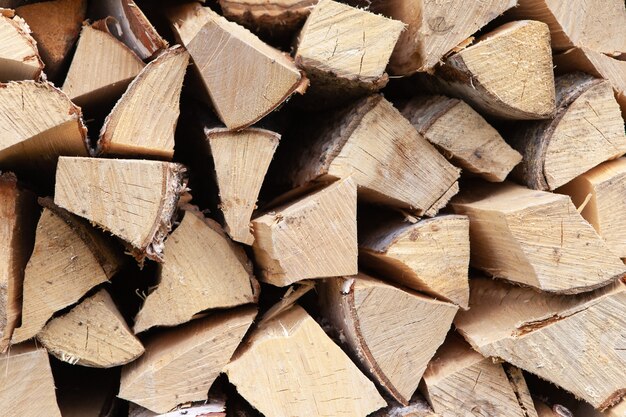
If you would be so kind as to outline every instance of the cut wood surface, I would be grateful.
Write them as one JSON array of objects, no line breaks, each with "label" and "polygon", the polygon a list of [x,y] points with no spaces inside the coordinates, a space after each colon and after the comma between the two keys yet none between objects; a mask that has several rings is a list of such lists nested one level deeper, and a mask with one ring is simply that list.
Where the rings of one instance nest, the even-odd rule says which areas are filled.
[{"label": "cut wood surface", "polygon": [[626,417],[626,400],[622,400],[620,403],[606,410],[605,413],[606,417]]},{"label": "cut wood surface", "polygon": [[177,45],[165,51],[145,67],[130,84],[128,88],[107,117],[102,127],[96,153],[100,155],[105,154],[155,157],[170,160],[174,153],[174,135],[179,114],[179,101],[184,77],[189,60],[189,54],[182,47]]},{"label": "cut wood surface", "polygon": [[410,400],[418,385],[429,361],[443,342],[459,307],[392,286],[362,273],[353,278],[333,278],[325,280],[319,288],[323,314],[331,323],[346,343],[354,358],[358,359],[362,368],[369,375],[390,395],[403,405],[408,405]]},{"label": "cut wood surface", "polygon": [[356,220],[356,185],[350,176],[279,207],[253,220],[253,227],[255,240],[253,247],[256,261],[259,266],[262,280],[277,286],[285,286],[297,281],[309,278],[318,278],[356,274],[358,250]]},{"label": "cut wood surface", "polygon": [[[469,221],[466,216],[444,215],[412,223],[400,217],[396,217],[378,222],[373,218],[367,217],[360,223],[359,236],[359,262],[382,278],[390,280],[402,285],[454,303],[463,308],[467,308],[469,293],[468,272],[470,256]],[[371,217],[380,216],[372,213]]]},{"label": "cut wood surface", "polygon": [[451,203],[455,213],[467,215],[470,219],[471,265],[496,277],[535,287],[545,291],[571,294],[590,290],[607,284],[626,273],[626,267],[599,236],[593,228],[578,212],[568,196],[533,190],[509,183],[494,185],[485,183],[472,189]]},{"label": "cut wood surface", "polygon": [[231,130],[241,129],[254,123],[276,108],[301,86],[303,79],[298,69],[289,56],[266,44],[246,29],[233,22],[230,22],[207,7],[203,7],[198,3],[189,3],[173,9],[169,17],[179,40],[189,52],[204,86],[208,92],[215,111],[224,124]]},{"label": "cut wood surface", "polygon": [[509,142],[523,154],[523,161],[513,172],[513,177],[533,189],[552,190],[563,185],[593,167],[607,160],[616,158],[626,153],[626,136],[624,132],[624,121],[609,82],[582,73],[576,72],[557,77],[556,82],[557,111],[554,119],[520,124],[509,138]]},{"label": "cut wood surface", "polygon": [[159,284],[156,290],[148,295],[135,320],[134,332],[138,333],[155,326],[173,326],[187,322],[203,311],[211,309],[232,307],[257,301],[258,284],[252,274],[252,265],[242,248],[235,245],[224,233],[218,223],[203,216],[200,212],[186,211],[180,224],[165,242],[163,263],[158,273]]},{"label": "cut wood surface", "polygon": [[206,400],[209,389],[233,354],[256,316],[256,308],[247,308],[218,313],[203,319],[196,320],[178,328],[155,334],[145,344],[146,354],[136,361],[123,368],[119,397],[131,401],[157,413],[166,413],[178,405],[186,402]]},{"label": "cut wood surface", "polygon": [[597,408],[604,408],[619,401],[625,393],[624,389],[626,382],[623,370],[626,360],[623,354],[625,319],[622,312],[626,305],[626,285],[619,281],[593,292],[572,296],[552,295],[483,278],[472,279],[469,311],[459,313],[455,321],[456,327],[480,354],[500,358],[563,388]]},{"label": "cut wood surface", "polygon": [[236,386],[238,391],[247,401],[264,415],[278,417],[320,415],[345,415],[364,416],[387,405],[372,382],[364,376],[349,358],[324,332],[311,316],[299,306],[295,306],[259,326],[225,369],[230,382]]},{"label": "cut wood surface", "polygon": [[73,213],[85,218],[127,242],[133,249],[133,253],[139,261],[145,257],[161,262],[163,254],[163,242],[171,228],[171,222],[180,194],[186,187],[184,178],[185,168],[179,164],[155,161],[88,158],[73,158],[61,157],[57,168],[54,203]]},{"label": "cut wood surface", "polygon": [[500,182],[504,180],[512,169],[521,161],[522,156],[508,145],[499,133],[485,119],[462,100],[438,95],[416,97],[400,107],[402,113],[418,131],[422,135],[456,165],[491,182]]},{"label": "cut wood surface", "polygon": [[10,173],[0,174],[0,241],[3,242],[0,248],[0,353],[4,352],[9,345],[14,329],[19,322],[21,309],[24,274],[24,270],[33,247],[35,235],[36,220],[39,214],[35,195],[18,184],[16,176]]},{"label": "cut wood surface", "polygon": [[266,129],[254,128],[247,128],[238,132],[233,132],[223,128],[213,128],[204,130],[214,165],[216,179],[220,201],[219,206],[224,218],[225,229],[232,239],[248,245],[252,245],[254,238],[251,231],[251,219],[264,178],[280,139],[281,135]]},{"label": "cut wood surface", "polygon": [[30,34],[30,29],[23,19],[18,16],[15,16],[12,10],[4,9],[0,9],[0,82],[30,79],[34,80],[39,78],[42,73],[44,65],[40,58],[37,43]]}]

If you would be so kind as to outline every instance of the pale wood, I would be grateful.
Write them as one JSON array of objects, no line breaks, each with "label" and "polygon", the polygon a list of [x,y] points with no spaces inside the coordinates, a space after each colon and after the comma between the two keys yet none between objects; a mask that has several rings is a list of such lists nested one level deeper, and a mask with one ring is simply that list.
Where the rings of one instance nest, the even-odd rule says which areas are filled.
[{"label": "pale wood", "polygon": [[138,260],[146,258],[161,261],[163,256],[163,242],[171,227],[171,220],[176,208],[180,193],[186,189],[185,168],[179,164],[155,161],[112,159],[60,157],[56,173],[55,194],[55,204],[94,223],[100,227],[126,241],[132,248],[133,253]]},{"label": "pale wood", "polygon": [[146,354],[136,361],[123,367],[119,397],[131,401],[157,413],[165,413],[180,404],[192,401],[206,400],[208,390],[230,359],[256,315],[256,309],[252,307],[214,314],[210,317],[194,321],[183,326],[155,335],[145,343]]},{"label": "pale wood", "polygon": [[0,15],[0,82],[29,79],[35,80],[41,76],[44,65],[40,58],[37,43],[31,35],[29,27],[21,17],[15,16],[12,10],[4,10]]},{"label": "pale wood", "polygon": [[571,294],[590,290],[607,284],[626,273],[626,268],[619,258],[614,255],[592,227],[578,212],[568,196],[533,190],[509,183],[498,185],[481,184],[451,203],[455,213],[467,215],[470,219],[471,265],[496,277],[535,287],[545,291]]},{"label": "pale wood", "polygon": [[141,343],[132,333],[108,292],[102,288],[94,295],[84,300],[70,311],[64,315],[51,319],[37,335],[37,339],[52,355],[65,362],[76,365],[103,368],[120,366],[135,360],[144,353],[144,348]]},{"label": "pale wood", "polygon": [[606,410],[604,414],[607,417],[626,417],[626,400],[622,400],[620,403]]},{"label": "pale wood", "polygon": [[4,352],[8,345],[20,317],[22,298],[22,290],[24,275],[24,270],[31,252],[34,241],[36,223],[38,212],[35,195],[18,184],[17,178],[11,173],[0,174],[0,241],[4,243],[0,247],[0,353]]},{"label": "pale wood", "polygon": [[158,287],[148,295],[135,320],[134,330],[136,334],[155,326],[173,326],[187,322],[205,310],[232,307],[257,301],[258,284],[252,273],[252,265],[242,248],[235,245],[225,234],[218,223],[203,216],[200,212],[186,210],[182,221],[165,242],[163,263],[158,273]]},{"label": "pale wood", "polygon": [[439,414],[435,413],[425,400],[421,398],[412,399],[408,406],[393,404],[369,415],[368,417],[441,417]]},{"label": "pale wood", "polygon": [[334,278],[325,280],[319,288],[320,301],[323,314],[340,334],[352,353],[366,373],[378,383],[386,392],[403,405],[408,404],[419,383],[428,363],[444,340],[451,327],[453,319],[458,309],[455,305],[439,301],[395,287],[361,273],[352,278]]},{"label": "pale wood", "polygon": [[286,286],[302,279],[347,275],[354,275],[357,271],[356,184],[348,177],[276,208],[252,221],[255,239],[253,247],[256,261],[263,281],[279,286]]},{"label": "pale wood", "polygon": [[266,129],[254,128],[248,128],[235,133],[223,128],[213,128],[204,130],[214,164],[215,174],[220,201],[219,206],[224,218],[225,231],[230,235],[233,240],[249,245],[254,242],[250,222],[265,175],[279,143],[281,135]]},{"label": "pale wood", "polygon": [[230,381],[237,387],[237,391],[254,407],[265,415],[276,417],[321,415],[319,416],[364,416],[387,405],[372,383],[366,378],[348,357],[324,332],[311,316],[299,306],[295,306],[259,326],[224,369]]},{"label": "pale wood", "polygon": [[8,352],[0,355],[0,411],[0,415],[6,416],[37,417],[45,416],[54,417],[61,417],[61,413],[57,404],[55,394],[55,386],[46,350],[29,344],[14,347]]},{"label": "pale wood", "polygon": [[135,53],[106,30],[100,30],[97,25],[85,25],[82,29],[76,50],[62,88],[65,93],[71,98],[73,102],[81,106],[94,106],[104,101],[111,100],[120,96],[128,85],[143,68],[144,64]]},{"label": "pale wood", "polygon": [[204,404],[192,405],[186,404],[178,409],[164,414],[159,413],[155,413],[151,411],[133,403],[129,403],[129,410],[128,417],[227,417],[226,410],[226,406],[224,402],[216,402],[214,401],[208,404]]},{"label": "pale wood", "polygon": [[454,303],[463,308],[467,308],[469,293],[468,272],[470,256],[469,221],[467,217],[455,215],[445,215],[423,220],[413,223],[398,217],[379,223],[364,219],[359,232],[359,262],[370,270],[375,272],[382,278],[390,280],[402,285]]},{"label": "pale wood", "polygon": [[266,44],[246,29],[233,22],[230,22],[207,7],[203,7],[198,3],[190,3],[174,8],[169,15],[170,20],[180,43],[188,50],[195,64],[194,69],[199,73],[201,80],[209,95],[215,111],[224,124],[231,130],[242,129],[254,123],[276,108],[301,86],[304,79],[290,57]]},{"label": "pale wood", "polygon": [[616,158],[626,153],[626,136],[624,132],[624,122],[609,82],[582,73],[576,72],[557,77],[556,82],[557,111],[554,118],[546,121],[529,122],[516,128],[509,138],[509,142],[524,155],[523,162],[513,171],[514,177],[532,189],[552,190],[563,185],[593,167],[607,160]]},{"label": "pale wood", "polygon": [[522,156],[508,145],[499,133],[485,119],[462,100],[439,95],[433,96],[417,96],[399,107],[402,113],[422,135],[456,165],[491,182],[502,182],[513,168],[522,160]]},{"label": "pale wood", "polygon": [[483,278],[472,279],[469,311],[459,313],[455,321],[456,327],[481,355],[500,358],[559,386],[598,408],[604,408],[619,401],[625,393],[623,368],[626,364],[626,359],[623,354],[623,330],[626,325],[626,320],[622,312],[626,305],[626,285],[619,281],[595,291],[574,296],[554,295]]}]

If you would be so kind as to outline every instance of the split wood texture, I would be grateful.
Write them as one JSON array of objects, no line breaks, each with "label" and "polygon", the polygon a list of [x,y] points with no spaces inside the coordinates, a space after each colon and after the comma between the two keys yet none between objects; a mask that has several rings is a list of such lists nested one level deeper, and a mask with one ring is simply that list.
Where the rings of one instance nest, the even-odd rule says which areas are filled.
[{"label": "split wood texture", "polygon": [[361,364],[362,368],[369,375],[390,395],[397,401],[404,405],[408,404],[419,383],[429,361],[443,342],[451,326],[458,307],[392,286],[362,273],[353,278],[333,278],[324,281],[319,290],[323,313],[335,328],[343,337],[353,355]]},{"label": "split wood texture", "polygon": [[105,230],[121,238],[129,244],[138,260],[146,258],[162,261],[163,253],[163,241],[171,229],[171,221],[177,205],[180,193],[185,189],[184,168],[181,164],[154,161],[88,158],[75,158],[61,157],[57,166],[54,203],[79,216],[86,218]]},{"label": "split wood texture", "polygon": [[4,82],[31,79],[36,80],[41,76],[44,65],[40,58],[37,43],[30,34],[30,29],[23,19],[15,15],[12,10],[4,9],[0,9],[0,82]]},{"label": "split wood texture", "polygon": [[514,171],[514,177],[530,188],[544,190],[553,190],[602,162],[619,157],[626,153],[626,136],[624,132],[624,122],[609,82],[581,73],[571,73],[556,78],[557,111],[554,118],[546,121],[528,122],[517,126],[514,133],[509,138],[510,143],[523,154],[523,162]]},{"label": "split wood texture", "polygon": [[121,252],[112,241],[85,221],[56,206],[49,199],[41,199],[40,203],[44,208],[36,230],[34,248],[24,272],[23,297],[21,312],[21,325],[14,331],[12,343],[19,343],[37,335],[54,313],[74,304],[92,288],[110,279],[123,266],[124,260]]},{"label": "split wood texture", "polygon": [[618,256],[614,255],[592,227],[577,211],[569,197],[542,191],[535,191],[513,184],[506,183],[499,185],[484,184],[474,192],[462,195],[451,204],[455,213],[467,215],[470,219],[471,265],[486,272],[495,277],[535,287],[545,291],[573,294],[594,289],[610,283],[626,273],[626,268]]}]

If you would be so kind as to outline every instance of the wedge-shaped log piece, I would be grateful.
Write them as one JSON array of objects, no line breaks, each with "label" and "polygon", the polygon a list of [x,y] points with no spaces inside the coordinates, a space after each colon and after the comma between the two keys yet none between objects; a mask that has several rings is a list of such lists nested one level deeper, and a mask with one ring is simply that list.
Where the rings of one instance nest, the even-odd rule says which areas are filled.
[{"label": "wedge-shaped log piece", "polygon": [[53,355],[62,361],[83,366],[106,368],[119,366],[130,362],[136,359],[144,353],[144,349],[141,343],[132,333],[108,292],[102,289],[94,295],[84,300],[69,312],[50,321],[37,336],[37,340]]},{"label": "wedge-shaped log piece", "polygon": [[0,374],[0,415],[6,416],[37,417],[45,416],[54,417],[61,417],[55,394],[55,385],[46,350],[29,344],[12,347],[10,352],[0,355],[0,366],[2,370]]},{"label": "wedge-shaped log piece", "polygon": [[279,417],[295,416],[328,415],[364,416],[386,405],[373,383],[364,376],[349,358],[324,332],[311,316],[299,306],[295,306],[261,324],[252,334],[247,342],[235,355],[233,360],[224,368],[230,382],[237,386],[237,391],[253,406],[265,415]]},{"label": "wedge-shaped log piece", "polygon": [[194,321],[183,326],[160,333],[154,334],[152,338],[146,342],[146,354],[138,360],[123,368],[119,397],[131,401],[157,413],[165,413],[180,404],[192,401],[206,400],[209,389],[237,348],[256,315],[256,309],[251,307],[219,313],[206,318]]},{"label": "wedge-shaped log piece", "polygon": [[0,174],[0,241],[4,243],[0,249],[0,353],[4,352],[8,346],[15,328],[19,321],[21,309],[24,270],[33,247],[38,209],[35,195],[21,187],[18,183],[16,176],[11,173]]},{"label": "wedge-shaped log piece", "polygon": [[[105,103],[120,97],[128,85],[142,69],[144,65],[137,55],[125,45],[106,30],[99,30],[96,25],[85,25],[82,29],[77,48],[62,88],[65,93],[78,105],[95,107],[101,103]],[[141,111],[142,116],[146,115],[145,110]]]},{"label": "wedge-shaped log piece", "polygon": [[483,355],[500,358],[559,386],[598,408],[603,408],[615,403],[625,394],[626,381],[623,370],[626,365],[626,359],[623,354],[624,338],[623,331],[626,321],[623,311],[626,306],[626,286],[619,281],[593,292],[572,296],[567,296],[539,293],[532,289],[514,286],[483,278],[472,279],[469,311],[458,314],[455,320],[456,327],[471,344],[473,348]]},{"label": "wedge-shaped log piece", "polygon": [[311,81],[309,93],[315,96],[332,97],[334,102],[352,97],[377,91],[386,85],[388,79],[385,69],[390,56],[404,26],[402,22],[393,20],[367,11],[330,0],[322,0],[313,9],[298,37],[298,42],[295,58],[297,65],[305,70]]},{"label": "wedge-shaped log piece", "polygon": [[171,220],[176,208],[180,193],[186,188],[184,177],[185,169],[181,164],[154,161],[88,158],[73,158],[61,157],[57,168],[55,188],[55,203],[71,212],[87,219],[127,242],[133,249],[134,254],[139,261],[145,258],[162,261],[163,242],[171,228]]},{"label": "wedge-shaped log piece", "polygon": [[499,133],[485,119],[462,100],[438,95],[416,97],[403,105],[400,109],[402,113],[422,135],[456,165],[491,182],[500,182],[504,180],[512,169],[521,161],[522,156],[508,145]]},{"label": "wedge-shaped log piece", "polygon": [[620,258],[626,258],[626,214],[622,207],[626,206],[626,159],[622,158],[617,160],[606,162],[581,175],[557,190],[557,192],[569,195],[576,207],[584,207],[581,212],[582,216],[589,222],[606,242],[608,247]]},{"label": "wedge-shaped log piece", "polygon": [[29,79],[33,80],[39,78],[42,72],[44,65],[40,58],[37,43],[30,34],[30,29],[23,19],[18,16],[15,16],[13,11],[8,9],[4,9],[0,11],[0,82]]},{"label": "wedge-shaped log piece", "polygon": [[265,175],[281,138],[279,134],[268,130],[257,128],[248,128],[238,132],[234,132],[221,128],[205,129],[205,133],[213,160],[220,201],[219,207],[223,215],[226,232],[236,241],[249,245],[253,244],[254,238],[251,232],[250,222]]},{"label": "wedge-shaped log piece", "polygon": [[170,13],[169,18],[180,41],[189,51],[218,116],[229,129],[235,130],[249,126],[276,108],[301,86],[302,76],[290,57],[266,44],[246,29],[233,22],[230,22],[207,7],[203,7],[197,3],[189,3],[176,8]]},{"label": "wedge-shaped log piece", "polygon": [[470,219],[471,265],[496,277],[535,287],[545,291],[571,294],[590,290],[607,284],[626,273],[626,267],[617,256],[613,254],[591,225],[580,216],[569,197],[547,192],[530,190],[514,184],[506,183],[499,185],[481,184],[451,203],[455,213],[467,215]]},{"label": "wedge-shaped log piece", "polygon": [[522,374],[519,369],[496,363],[471,349],[471,347],[457,335],[451,334],[446,340],[445,344],[440,348],[424,374],[424,383],[422,391],[434,410],[444,416],[451,415],[471,415],[525,417],[538,417]]},{"label": "wedge-shaped log piece", "polygon": [[395,282],[406,287],[414,289],[454,303],[466,309],[469,297],[468,272],[470,256],[469,221],[467,217],[455,215],[444,215],[411,223],[400,217],[392,217],[378,223],[370,219],[364,220],[359,229],[359,260],[361,264],[381,277]]},{"label": "wedge-shaped log piece", "polygon": [[626,136],[624,132],[624,125],[619,106],[615,99],[609,82],[578,72],[561,76],[556,78],[557,111],[554,119],[545,121],[529,122],[517,127],[509,139],[510,143],[523,154],[523,162],[513,172],[514,176],[529,187],[534,189],[553,190],[604,161],[622,156],[626,153]]},{"label": "wedge-shaped log piece", "polygon": [[357,274],[357,254],[358,250],[356,220],[356,186],[350,177],[331,184],[279,207],[253,220],[253,226],[255,239],[253,247],[256,261],[260,267],[263,281],[279,286],[286,286],[294,282],[305,279]]},{"label": "wedge-shaped log piece", "polygon": [[353,356],[358,359],[362,368],[387,392],[401,404],[408,405],[410,400],[418,385],[429,361],[443,342],[450,328],[458,307],[451,304],[435,300],[413,292],[409,292],[382,282],[364,274],[360,274],[353,278],[333,278],[325,280],[319,288],[323,314],[343,337]]},{"label": "wedge-shaped log piece", "polygon": [[165,242],[163,263],[159,271],[159,284],[155,291],[149,294],[135,320],[134,332],[138,333],[155,326],[174,326],[191,320],[196,315],[208,309],[225,308],[255,302],[258,284],[252,274],[252,265],[242,248],[234,244],[224,233],[218,223],[195,211],[186,211],[181,223]]}]

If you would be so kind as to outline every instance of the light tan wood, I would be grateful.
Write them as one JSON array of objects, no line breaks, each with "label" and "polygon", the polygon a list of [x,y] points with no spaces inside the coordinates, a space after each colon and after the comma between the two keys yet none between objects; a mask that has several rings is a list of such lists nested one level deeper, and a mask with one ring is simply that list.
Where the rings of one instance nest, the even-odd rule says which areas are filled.
[{"label": "light tan wood", "polygon": [[187,322],[205,310],[230,307],[255,302],[258,295],[258,285],[252,273],[252,265],[242,248],[235,245],[224,233],[219,224],[197,212],[187,210],[178,228],[165,241],[163,264],[158,272],[159,286],[148,295],[135,320],[134,332],[138,333],[155,326],[173,326]]},{"label": "light tan wood", "polygon": [[502,182],[513,168],[522,160],[522,156],[508,145],[501,136],[482,116],[461,100],[439,95],[434,96],[419,96],[412,99],[400,107],[402,113],[422,135],[456,165],[461,167],[464,171],[474,173],[490,182]]},{"label": "light tan wood", "polygon": [[115,243],[102,233],[96,230],[86,221],[65,211],[47,200],[40,200],[44,209],[37,227],[34,248],[24,273],[21,325],[14,331],[12,343],[19,343],[35,336],[44,326],[54,313],[74,304],[92,288],[108,280],[119,271],[124,264],[123,255]]},{"label": "light tan wood", "polygon": [[30,34],[30,29],[23,19],[18,16],[15,16],[12,10],[3,9],[7,11],[0,14],[0,82],[4,82],[29,79],[35,80],[41,76],[44,65],[40,58],[37,43]]},{"label": "light tan wood", "polygon": [[15,328],[19,321],[21,309],[24,271],[34,243],[36,221],[39,214],[35,195],[18,184],[16,176],[11,173],[0,174],[0,239],[3,243],[0,247],[0,353],[4,352],[8,346]]},{"label": "light tan wood", "polygon": [[256,309],[252,307],[215,314],[207,318],[197,320],[180,327],[155,335],[146,342],[146,354],[138,360],[123,368],[119,396],[157,413],[166,413],[178,405],[186,402],[206,400],[208,390],[230,359],[256,315]]},{"label": "light tan wood", "polygon": [[262,324],[252,333],[248,341],[235,355],[233,359],[224,369],[230,381],[237,387],[237,391],[254,407],[265,415],[275,417],[325,415],[365,416],[387,405],[372,383],[366,378],[348,357],[324,332],[311,316],[298,305]]},{"label": "light tan wood", "polygon": [[571,294],[590,290],[607,284],[626,273],[626,268],[619,258],[613,254],[591,225],[580,216],[569,197],[542,191],[534,191],[508,182],[501,185],[481,184],[452,202],[452,209],[457,213],[470,217],[471,265],[486,272],[495,277],[535,287],[545,291]]},{"label": "light tan wood", "polygon": [[395,217],[379,223],[372,219],[363,219],[359,235],[359,260],[363,266],[374,272],[380,277],[428,294],[437,298],[450,301],[463,308],[467,308],[469,293],[468,272],[470,256],[469,221],[467,217],[455,215],[445,215],[412,223],[400,217]]},{"label": "light tan wood", "polygon": [[51,319],[37,336],[37,340],[54,356],[63,361],[76,365],[104,368],[120,366],[135,360],[144,353],[144,348],[141,343],[132,333],[108,292],[102,288],[94,295],[84,300],[70,311],[64,315]]},{"label": "light tan wood", "polygon": [[530,122],[522,126],[518,126],[509,138],[509,142],[524,155],[524,160],[513,172],[513,176],[530,188],[546,190],[553,190],[604,161],[622,156],[626,153],[626,136],[624,132],[624,125],[619,106],[614,97],[610,83],[583,73],[577,72],[556,77],[557,111],[554,119],[544,121]]},{"label": "light tan wood", "polygon": [[619,281],[595,291],[574,296],[553,295],[484,278],[472,279],[469,311],[459,313],[455,321],[456,327],[479,353],[485,356],[500,358],[559,386],[598,408],[604,408],[619,401],[625,393],[623,368],[626,360],[623,354],[623,330],[626,324],[622,311],[626,305],[626,286]]},{"label": "light tan wood", "polygon": [[620,403],[606,410],[604,414],[607,417],[626,417],[626,400],[622,400]]},{"label": "light tan wood", "polygon": [[294,282],[309,278],[317,278],[357,274],[357,268],[356,185],[350,177],[336,182],[281,206],[253,220],[253,226],[255,239],[253,247],[256,261],[263,281],[279,286],[286,286]]},{"label": "light tan wood", "polygon": [[538,417],[521,371],[515,368],[505,369],[502,365],[480,355],[455,334],[451,334],[430,364],[424,375],[423,393],[435,411],[443,416],[463,416],[467,415],[484,416]]},{"label": "light tan wood", "polygon": [[458,306],[429,298],[414,292],[409,292],[390,285],[362,273],[353,278],[333,278],[325,280],[319,287],[319,295],[323,314],[342,337],[352,354],[361,363],[361,368],[397,401],[404,405],[408,404],[420,381],[429,361],[443,342],[450,328]]},{"label": "light tan wood", "polygon": [[100,227],[126,241],[132,248],[133,255],[141,262],[145,257],[162,262],[163,252],[163,241],[171,229],[171,220],[176,208],[180,193],[186,189],[185,168],[179,164],[155,161],[89,158],[75,158],[61,157],[57,168],[55,188],[55,204],[94,223]]},{"label": "light tan wood", "polygon": [[144,64],[135,53],[106,30],[99,30],[97,25],[85,25],[82,29],[76,50],[62,88],[65,93],[71,98],[73,102],[81,106],[95,106],[102,102],[112,100],[122,95],[127,86],[142,69]]},{"label": "light tan wood", "polygon": [[38,348],[30,344],[13,347],[9,352],[0,355],[0,411],[0,415],[6,416],[37,417],[45,416],[54,417],[62,417],[56,401],[54,382],[47,353],[45,349]]},{"label": "light tan wood", "polygon": [[224,124],[231,130],[237,130],[247,127],[260,119],[276,108],[301,86],[303,78],[290,57],[266,44],[246,29],[233,22],[230,22],[207,7],[203,7],[198,3],[190,3],[174,8],[169,17],[179,41],[189,52],[195,64],[194,68],[199,75],[209,95],[215,111]]},{"label": "light tan wood", "polygon": [[238,132],[233,132],[223,128],[214,128],[205,130],[207,140],[214,165],[215,173],[220,201],[219,206],[224,218],[224,228],[233,240],[249,245],[253,244],[254,238],[251,232],[251,226],[250,222],[265,175],[279,143],[281,135],[265,129],[255,128],[248,128]]}]

